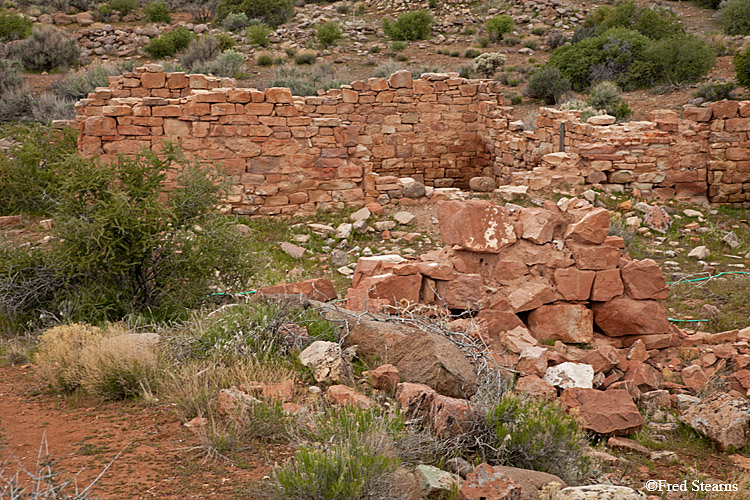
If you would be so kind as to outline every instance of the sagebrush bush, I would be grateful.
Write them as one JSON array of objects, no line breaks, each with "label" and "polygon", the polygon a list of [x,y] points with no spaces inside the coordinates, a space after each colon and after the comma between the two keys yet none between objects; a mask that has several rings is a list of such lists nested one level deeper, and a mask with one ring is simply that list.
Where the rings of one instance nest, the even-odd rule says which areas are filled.
[{"label": "sagebrush bush", "polygon": [[733,59],[733,63],[737,80],[740,85],[746,88],[750,88],[750,47],[737,53]]},{"label": "sagebrush bush", "polygon": [[546,43],[551,50],[555,50],[555,49],[564,45],[567,43],[568,39],[561,31],[553,30],[548,33],[546,40]]},{"label": "sagebrush bush", "polygon": [[193,39],[188,47],[177,54],[177,58],[181,66],[189,72],[200,73],[195,68],[217,58],[221,52],[219,41],[214,37],[209,35]]},{"label": "sagebrush bush", "polygon": [[736,86],[734,82],[727,82],[725,83],[708,83],[701,86],[693,93],[694,97],[699,97],[709,102],[733,99],[733,91]]},{"label": "sagebrush bush", "polygon": [[514,23],[512,18],[506,14],[496,16],[489,19],[486,24],[486,27],[490,40],[495,41],[503,39],[504,35],[513,31]]},{"label": "sagebrush bush", "polygon": [[220,33],[216,35],[216,38],[219,43],[219,47],[222,52],[231,49],[235,47],[236,41],[230,34],[226,33]]},{"label": "sagebrush bush", "polygon": [[249,25],[249,20],[245,12],[237,12],[235,13],[231,13],[226,16],[223,21],[222,26],[227,30],[235,32],[235,31],[239,31],[245,28]]},{"label": "sagebrush bush", "polygon": [[160,23],[171,23],[171,13],[169,7],[165,1],[161,0],[155,1],[149,3],[142,8],[147,22]]},{"label": "sagebrush bush", "polygon": [[338,40],[342,38],[342,32],[339,24],[333,21],[330,21],[323,23],[316,26],[316,36],[320,44],[325,48],[335,45]]},{"label": "sagebrush bush", "polygon": [[585,435],[573,417],[566,415],[564,410],[556,404],[515,395],[508,394],[495,406],[491,409],[487,416],[487,423],[494,432],[494,445],[491,454],[497,454],[493,458],[499,463],[505,463],[517,467],[536,470],[557,475],[567,482],[577,482],[588,474],[591,463],[584,453],[586,446]]},{"label": "sagebrush bush", "polygon": [[32,32],[32,21],[18,14],[4,11],[0,13],[0,42],[7,42],[24,39],[30,36]]},{"label": "sagebrush bush", "polygon": [[10,49],[11,55],[22,63],[25,69],[33,71],[47,71],[59,68],[68,68],[77,64],[80,53],[76,40],[66,35],[65,32],[51,26],[42,26],[33,30],[31,36],[12,45]]},{"label": "sagebrush bush", "polygon": [[248,27],[246,33],[251,43],[263,47],[268,47],[269,43],[269,39],[267,38],[271,31],[270,27],[265,24],[259,24]]},{"label": "sagebrush bush", "polygon": [[570,80],[564,76],[558,68],[554,67],[544,67],[535,72],[530,81],[526,89],[527,95],[532,98],[541,100],[548,104],[554,104],[560,101],[562,95],[570,89]]},{"label": "sagebrush bush", "polygon": [[583,122],[587,122],[590,117],[600,115],[604,113],[604,110],[598,109],[591,106],[588,102],[577,99],[571,99],[566,101],[560,105],[560,109],[565,110],[576,110],[582,112],[581,119]]},{"label": "sagebrush bush", "polygon": [[48,123],[53,120],[71,120],[75,118],[75,101],[58,95],[53,93],[45,92],[37,98],[33,100],[31,117],[34,121],[42,123]]},{"label": "sagebrush bush", "polygon": [[646,60],[656,68],[659,82],[665,82],[673,85],[697,81],[709,72],[714,67],[716,56],[714,49],[702,39],[693,35],[684,35],[675,37],[665,38],[653,42],[646,50],[644,55]]},{"label": "sagebrush bush", "polygon": [[244,12],[248,19],[258,19],[271,26],[275,27],[285,23],[292,19],[294,15],[294,7],[291,0],[219,0],[216,11],[216,21],[222,21],[230,14]]},{"label": "sagebrush bush", "polygon": [[230,49],[220,53],[215,59],[201,62],[194,67],[195,73],[201,73],[224,77],[239,78],[246,76],[244,69],[245,56],[240,52]]},{"label": "sagebrush bush", "polygon": [[163,58],[171,56],[179,51],[188,47],[193,37],[192,33],[184,27],[179,27],[171,31],[163,34],[158,37],[151,40],[144,48],[145,51],[155,58]]},{"label": "sagebrush bush", "polygon": [[474,60],[475,69],[478,73],[486,78],[492,78],[497,72],[497,71],[505,65],[506,59],[505,55],[495,52],[493,53],[483,53],[477,56]]},{"label": "sagebrush bush", "polygon": [[56,94],[69,100],[77,101],[86,97],[98,87],[107,87],[109,84],[109,77],[118,75],[122,73],[121,67],[110,64],[95,64],[86,67],[74,73],[70,74],[63,79],[54,84],[53,89]]},{"label": "sagebrush bush", "polygon": [[423,10],[417,10],[404,13],[399,15],[396,21],[393,21],[387,17],[382,20],[382,23],[385,34],[391,39],[401,41],[409,41],[426,39],[430,36],[434,19],[432,15],[427,11]]},{"label": "sagebrush bush", "polygon": [[750,3],[746,0],[728,0],[722,3],[718,15],[720,23],[724,32],[729,35],[750,35]]},{"label": "sagebrush bush", "polygon": [[595,109],[599,110],[603,110],[608,114],[615,117],[620,121],[626,120],[632,113],[627,103],[621,95],[620,90],[616,84],[612,82],[603,81],[593,86],[586,102]]},{"label": "sagebrush bush", "polygon": [[108,7],[114,11],[118,11],[122,16],[126,16],[138,8],[139,5],[138,0],[110,0],[108,3]]},{"label": "sagebrush bush", "polygon": [[321,89],[325,90],[339,87],[350,82],[340,76],[332,66],[328,64],[317,64],[308,69],[303,69],[292,66],[285,66],[281,67],[276,71],[272,85],[276,87],[289,87],[294,95],[303,96],[317,95],[317,90]]},{"label": "sagebrush bush", "polygon": [[0,58],[0,97],[4,95],[7,92],[14,90],[23,86],[23,80],[21,76],[21,64],[17,61],[8,59]]}]

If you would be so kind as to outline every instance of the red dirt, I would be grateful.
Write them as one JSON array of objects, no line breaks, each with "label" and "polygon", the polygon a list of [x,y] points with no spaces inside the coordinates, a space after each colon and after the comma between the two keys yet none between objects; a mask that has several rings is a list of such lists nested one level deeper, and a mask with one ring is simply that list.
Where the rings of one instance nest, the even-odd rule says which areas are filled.
[{"label": "red dirt", "polygon": [[28,470],[34,470],[41,442],[45,433],[53,470],[63,478],[72,478],[79,470],[78,485],[86,487],[119,452],[125,450],[93,489],[93,497],[100,499],[128,499],[253,498],[250,487],[268,473],[273,460],[281,460],[280,455],[283,451],[277,448],[258,450],[253,454],[244,454],[233,463],[224,460],[204,461],[199,451],[188,449],[198,444],[198,438],[182,426],[171,408],[164,405],[150,406],[135,402],[102,403],[84,400],[64,399],[44,391],[33,366],[0,368],[0,464],[4,464],[5,476],[19,469],[16,459]]}]

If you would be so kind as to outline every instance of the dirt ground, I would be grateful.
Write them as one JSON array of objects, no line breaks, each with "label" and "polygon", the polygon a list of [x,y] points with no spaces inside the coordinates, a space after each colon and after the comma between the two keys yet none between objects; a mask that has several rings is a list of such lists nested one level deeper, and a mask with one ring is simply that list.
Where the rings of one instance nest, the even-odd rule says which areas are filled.
[{"label": "dirt ground", "polygon": [[[59,479],[72,479],[78,472],[77,483],[81,490],[90,484],[117,454],[121,453],[93,489],[93,497],[104,500],[140,499],[255,498],[249,487],[270,472],[269,464],[281,459],[285,451],[279,447],[255,450],[234,460],[205,460],[200,450],[190,449],[198,444],[198,437],[181,424],[168,406],[129,402],[105,403],[82,400],[67,400],[43,391],[33,365],[0,368],[0,460],[3,482],[22,466],[31,472],[35,470],[41,444],[46,437],[53,473],[59,473]],[[72,492],[75,487],[72,483],[64,492]]]}]

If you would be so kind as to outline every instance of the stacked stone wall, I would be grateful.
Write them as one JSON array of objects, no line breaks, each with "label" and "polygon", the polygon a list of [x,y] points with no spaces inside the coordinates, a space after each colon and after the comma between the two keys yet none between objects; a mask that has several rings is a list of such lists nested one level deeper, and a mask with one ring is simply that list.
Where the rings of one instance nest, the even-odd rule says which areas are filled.
[{"label": "stacked stone wall", "polygon": [[99,88],[76,106],[80,125],[79,151],[112,162],[118,154],[132,155],[144,148],[158,149],[164,140],[177,141],[188,157],[221,165],[232,180],[226,208],[236,214],[285,214],[358,206],[377,200],[388,202],[403,197],[404,177],[438,188],[468,188],[471,177],[491,177],[499,184],[527,185],[533,190],[561,184],[593,184],[614,191],[637,188],[643,195],[750,205],[750,102],[719,102],[707,107],[687,107],[681,117],[674,111],[653,111],[647,121],[612,124],[599,117],[584,124],[580,112],[541,108],[533,132],[512,119],[513,108],[505,107],[497,82],[461,79],[457,74],[426,74],[417,80],[404,70],[386,78],[371,78],[307,97],[296,97],[286,88],[250,89],[236,88],[233,79],[163,72],[159,66],[150,65],[111,79],[109,88]]}]

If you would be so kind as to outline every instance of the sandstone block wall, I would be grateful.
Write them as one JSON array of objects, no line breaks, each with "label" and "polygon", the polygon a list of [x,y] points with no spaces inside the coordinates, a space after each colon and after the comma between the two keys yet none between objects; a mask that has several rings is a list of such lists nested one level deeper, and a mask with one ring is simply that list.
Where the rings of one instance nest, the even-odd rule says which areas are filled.
[{"label": "sandstone block wall", "polygon": [[[287,88],[271,88],[263,90],[236,88],[233,79],[163,72],[160,66],[150,65],[111,79],[109,88],[99,88],[77,104],[77,120],[80,124],[79,151],[111,162],[119,154],[133,155],[143,148],[157,148],[165,140],[177,141],[188,157],[220,164],[233,181],[227,197],[227,210],[242,215],[295,213],[358,206],[380,199],[390,200],[401,197],[404,177],[438,188],[468,188],[471,177],[491,176],[500,184],[522,184],[534,189],[563,184],[602,184],[611,190],[638,189],[645,195],[750,205],[750,102],[719,102],[705,108],[687,108],[682,119],[673,111],[653,111],[650,121],[603,125],[581,122],[580,112],[541,108],[535,131],[526,131],[512,120],[512,108],[505,107],[497,82],[461,79],[457,74],[426,74],[415,80],[404,70],[387,78],[371,78],[307,97],[294,97]],[[564,128],[563,146],[560,150],[561,124]]]},{"label": "sandstone block wall", "polygon": [[109,88],[99,88],[76,106],[81,129],[79,144],[81,153],[111,161],[119,154],[134,154],[142,148],[156,148],[165,139],[177,141],[188,156],[221,164],[234,181],[227,200],[234,214],[275,214],[362,205],[398,188],[396,177],[410,177],[436,187],[468,187],[469,178],[490,173],[489,158],[480,131],[487,130],[484,121],[502,98],[493,88],[492,82],[469,81],[450,74],[430,75],[415,81],[407,71],[394,73],[389,79],[377,78],[353,83],[317,96],[296,97],[286,88],[236,89],[231,79],[163,72],[160,67],[152,65],[111,79]]}]

